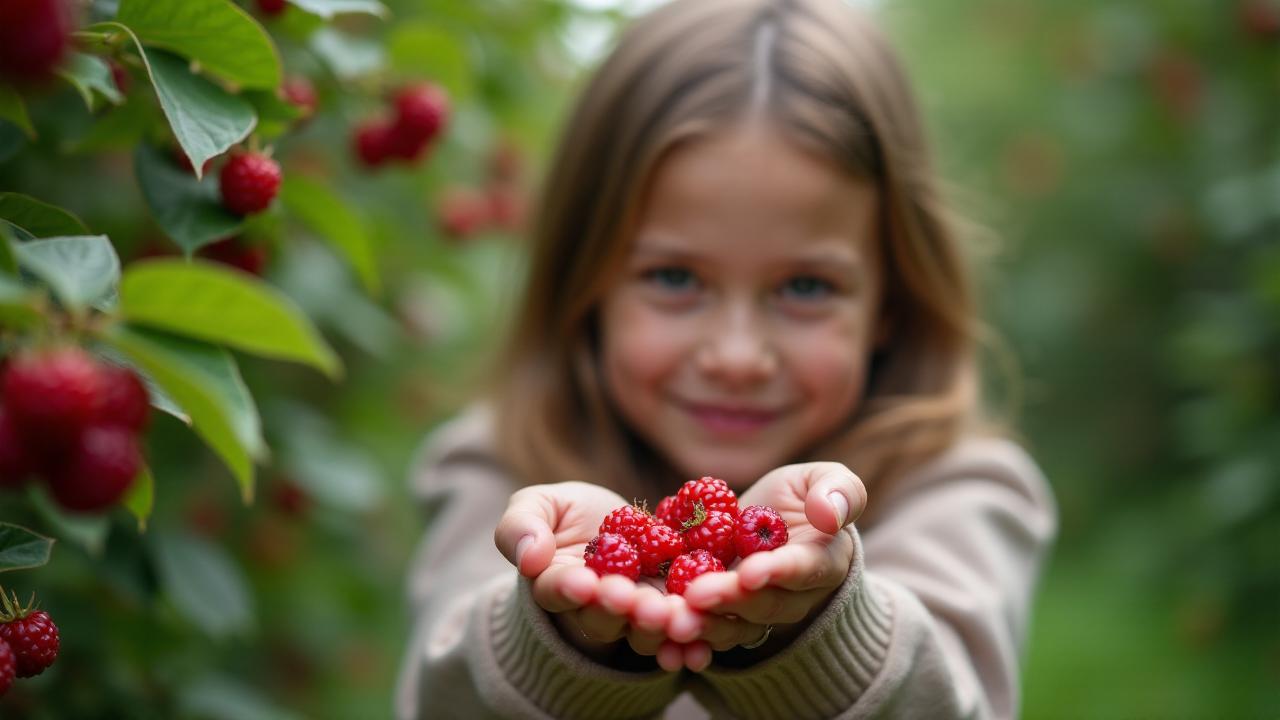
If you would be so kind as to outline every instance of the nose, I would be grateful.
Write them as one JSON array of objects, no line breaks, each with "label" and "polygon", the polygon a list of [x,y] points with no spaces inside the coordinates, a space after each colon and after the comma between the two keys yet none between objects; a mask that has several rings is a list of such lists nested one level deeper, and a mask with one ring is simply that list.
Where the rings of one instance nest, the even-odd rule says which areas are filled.
[{"label": "nose", "polygon": [[765,322],[758,312],[747,303],[736,303],[725,308],[723,312],[711,314],[705,334],[705,340],[699,348],[696,358],[698,369],[706,375],[730,387],[751,386],[768,380],[777,372],[779,359]]}]

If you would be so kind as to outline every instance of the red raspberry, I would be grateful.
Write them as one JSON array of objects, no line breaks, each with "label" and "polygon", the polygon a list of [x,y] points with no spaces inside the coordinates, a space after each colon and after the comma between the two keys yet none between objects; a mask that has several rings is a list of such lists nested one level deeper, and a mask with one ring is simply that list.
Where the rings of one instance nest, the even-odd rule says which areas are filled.
[{"label": "red raspberry", "polygon": [[86,429],[70,449],[70,454],[46,474],[53,497],[66,509],[81,512],[100,511],[114,504],[126,492],[142,466],[142,458],[135,435],[129,430],[121,427],[102,426]]},{"label": "red raspberry", "polygon": [[419,83],[403,88],[395,98],[396,116],[394,125],[398,133],[402,133],[407,138],[413,138],[429,144],[435,138],[446,123],[449,107],[448,97],[442,89],[430,83]]},{"label": "red raspberry", "polygon": [[415,163],[421,159],[431,143],[427,138],[394,124],[390,129],[388,145],[389,156],[411,163]]},{"label": "red raspberry", "polygon": [[16,659],[12,650],[6,641],[0,639],[0,697],[6,694],[13,682],[16,672]]},{"label": "red raspberry", "polygon": [[103,378],[100,367],[90,355],[79,348],[66,347],[50,351],[22,354],[11,362],[4,377],[3,394],[13,425],[25,439],[44,448],[58,447],[74,441],[83,429],[97,419],[101,403]]},{"label": "red raspberry", "polygon": [[150,407],[148,391],[138,374],[130,368],[118,366],[105,365],[102,367],[103,383],[99,419],[102,424],[120,426],[136,433],[142,431],[147,425]]},{"label": "red raspberry", "polygon": [[637,537],[648,527],[657,521],[643,509],[634,505],[627,505],[618,508],[610,513],[601,524],[598,530],[598,534],[612,533],[620,535],[629,542],[633,542],[633,538]]},{"label": "red raspberry", "polygon": [[236,215],[246,215],[262,211],[269,206],[279,190],[282,178],[280,166],[272,159],[264,154],[253,152],[241,152],[232,155],[221,170],[219,179],[223,206]]},{"label": "red raspberry", "polygon": [[639,554],[641,575],[659,577],[664,575],[670,562],[686,550],[685,542],[679,532],[654,520],[639,536],[630,541]]},{"label": "red raspberry", "polygon": [[756,552],[771,550],[786,544],[788,537],[788,528],[780,514],[769,506],[750,506],[740,512],[735,537],[735,546],[738,556],[744,558]]},{"label": "red raspberry", "polygon": [[387,123],[380,120],[368,120],[356,127],[352,137],[353,146],[357,156],[366,167],[372,168],[381,165],[391,156],[392,144],[392,127]]},{"label": "red raspberry", "polygon": [[440,200],[438,212],[441,229],[449,238],[464,239],[475,234],[488,222],[490,207],[487,197],[479,191],[463,187],[453,187],[446,189]]},{"label": "red raspberry", "polygon": [[284,12],[287,6],[286,0],[257,0],[257,5],[260,12],[267,16],[277,16]]},{"label": "red raspberry", "polygon": [[56,660],[60,645],[58,629],[46,612],[19,608],[15,608],[16,612],[7,614],[11,619],[0,625],[0,638],[8,644],[16,662],[16,676],[21,678],[32,677],[40,674]]},{"label": "red raspberry", "polygon": [[682,523],[676,515],[676,496],[665,496],[659,503],[655,511],[655,515],[659,521],[677,531],[681,529]]},{"label": "red raspberry", "polygon": [[250,244],[237,237],[233,237],[217,241],[203,247],[197,252],[198,256],[242,271],[261,278],[269,260],[267,249],[259,244]]},{"label": "red raspberry", "polygon": [[735,541],[737,519],[733,514],[716,510],[705,512],[705,517],[698,523],[698,516],[691,520],[683,534],[686,547],[690,551],[700,549],[708,551],[720,562],[727,565],[736,558]]},{"label": "red raspberry", "polygon": [[689,583],[697,577],[709,572],[724,571],[724,565],[711,554],[705,550],[696,550],[679,556],[673,560],[666,578],[666,587],[668,594],[677,594],[682,595]]},{"label": "red raspberry", "polygon": [[677,493],[674,508],[674,516],[683,525],[687,524],[694,518],[696,505],[700,503],[706,511],[716,510],[736,516],[738,512],[737,497],[724,481],[707,475],[699,479],[686,482]]},{"label": "red raspberry", "polygon": [[33,461],[28,452],[25,443],[18,433],[8,412],[0,408],[0,488],[18,488],[33,470]]},{"label": "red raspberry", "polygon": [[611,574],[621,574],[633,580],[638,579],[640,572],[640,564],[637,552],[622,536],[611,533],[599,534],[589,542],[584,552],[585,564],[600,576]]},{"label": "red raspberry", "polygon": [[74,23],[67,0],[8,0],[0,3],[0,77],[6,77],[20,84],[34,84],[50,79],[68,49]]},{"label": "red raspberry", "polygon": [[315,113],[318,107],[318,97],[314,86],[308,78],[298,75],[286,77],[280,87],[280,97],[301,110],[303,118],[309,117]]}]

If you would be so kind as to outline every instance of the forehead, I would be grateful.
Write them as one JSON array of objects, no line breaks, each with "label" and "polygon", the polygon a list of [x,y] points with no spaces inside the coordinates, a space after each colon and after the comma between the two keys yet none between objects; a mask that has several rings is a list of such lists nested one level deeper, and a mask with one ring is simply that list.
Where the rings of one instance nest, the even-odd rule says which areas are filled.
[{"label": "forehead", "polygon": [[768,125],[754,123],[690,141],[671,150],[653,171],[638,218],[636,251],[684,248],[691,251],[741,253],[749,249],[755,254],[782,255],[826,249],[865,250],[876,230],[877,189],[870,182],[842,173],[834,163],[799,147]]}]

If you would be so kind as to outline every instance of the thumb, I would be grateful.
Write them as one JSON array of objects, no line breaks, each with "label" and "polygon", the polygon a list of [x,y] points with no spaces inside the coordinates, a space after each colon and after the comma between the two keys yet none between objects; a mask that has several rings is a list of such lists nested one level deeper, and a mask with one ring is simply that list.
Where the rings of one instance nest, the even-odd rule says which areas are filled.
[{"label": "thumb", "polygon": [[822,532],[834,535],[861,515],[867,500],[867,495],[864,485],[859,477],[842,464],[832,462],[810,463],[806,470],[805,478],[808,488],[805,497],[805,513],[810,523]]},{"label": "thumb", "polygon": [[499,550],[525,577],[536,577],[549,566],[556,550],[556,544],[552,529],[558,522],[556,504],[544,495],[529,487],[514,494],[494,533],[495,544]]}]

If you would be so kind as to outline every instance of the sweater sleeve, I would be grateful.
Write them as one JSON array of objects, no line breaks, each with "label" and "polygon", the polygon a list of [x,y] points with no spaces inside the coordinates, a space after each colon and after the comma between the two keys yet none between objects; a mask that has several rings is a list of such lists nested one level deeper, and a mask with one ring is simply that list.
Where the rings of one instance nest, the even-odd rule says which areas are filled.
[{"label": "sweater sleeve", "polygon": [[884,498],[872,494],[871,503],[880,503],[875,524],[853,533],[856,554],[847,579],[823,612],[786,650],[744,669],[713,666],[703,675],[723,713],[742,718],[1010,718],[1018,715],[1020,659],[1034,586],[1056,526],[1056,511],[1047,483],[1034,463],[1012,442],[972,439],[894,485]]},{"label": "sweater sleeve", "polygon": [[467,447],[465,426],[476,418],[447,426],[433,438],[415,472],[414,489],[429,514],[429,527],[414,559],[408,584],[414,624],[397,684],[394,713],[401,720],[425,718],[627,718],[654,716],[676,696],[677,675],[659,672],[625,672],[596,663],[562,640],[545,612],[532,601],[528,581],[521,578],[494,546],[493,533],[515,484],[489,453]]}]

